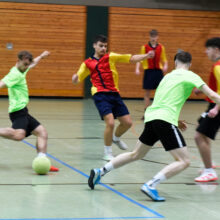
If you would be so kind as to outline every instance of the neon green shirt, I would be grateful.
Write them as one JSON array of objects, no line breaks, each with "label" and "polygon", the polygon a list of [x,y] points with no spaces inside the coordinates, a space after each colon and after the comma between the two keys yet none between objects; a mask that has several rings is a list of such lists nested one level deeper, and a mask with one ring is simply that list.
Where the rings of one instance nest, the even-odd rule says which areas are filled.
[{"label": "neon green shirt", "polygon": [[155,95],[154,100],[151,106],[146,109],[145,114],[145,122],[160,119],[158,120],[163,120],[172,124],[178,126],[178,120],[181,109],[186,100],[190,95],[194,87],[199,88],[206,83],[196,74],[191,71],[189,71],[182,69],[177,69],[166,75],[160,83],[156,91]]},{"label": "neon green shirt", "polygon": [[9,105],[9,113],[10,113],[23,109],[28,104],[29,100],[28,89],[26,79],[26,75],[29,70],[29,68],[23,73],[19,71],[17,67],[12,67],[10,71],[2,80],[6,85],[8,87]]}]

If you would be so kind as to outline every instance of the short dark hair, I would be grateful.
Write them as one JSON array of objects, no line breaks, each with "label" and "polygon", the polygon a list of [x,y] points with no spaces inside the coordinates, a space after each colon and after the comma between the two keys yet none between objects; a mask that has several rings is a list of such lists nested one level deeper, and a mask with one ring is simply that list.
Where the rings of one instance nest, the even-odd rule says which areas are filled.
[{"label": "short dark hair", "polygon": [[220,37],[213,37],[215,38],[211,38],[206,41],[205,46],[206,47],[218,47],[216,48],[220,49]]},{"label": "short dark hair", "polygon": [[179,50],[176,54],[174,58],[174,61],[178,60],[179,61],[185,64],[187,63],[191,63],[192,59],[192,57],[190,53],[188,52],[182,51],[184,50]]},{"label": "short dark hair", "polygon": [[31,63],[33,60],[33,55],[28,51],[20,51],[17,56],[19,60],[21,60],[28,59]]},{"label": "short dark hair", "polygon": [[107,37],[104,35],[96,35],[93,41],[93,43],[97,43],[99,41],[103,43],[107,43]]},{"label": "short dark hair", "polygon": [[158,36],[158,31],[156,29],[152,29],[149,33],[150,36],[153,37]]}]

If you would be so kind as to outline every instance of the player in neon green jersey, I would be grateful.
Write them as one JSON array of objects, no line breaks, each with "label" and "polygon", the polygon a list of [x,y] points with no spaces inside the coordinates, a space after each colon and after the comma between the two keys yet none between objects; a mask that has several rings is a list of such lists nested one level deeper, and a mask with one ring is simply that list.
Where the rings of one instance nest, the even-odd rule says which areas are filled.
[{"label": "player in neon green jersey", "polygon": [[[26,80],[26,76],[29,70],[37,65],[42,58],[46,57],[50,54],[48,51],[44,51],[41,55],[33,59],[33,57],[31,53],[27,51],[22,51],[18,53],[18,60],[16,64],[4,78],[0,80],[0,88],[8,88],[9,104],[9,116],[12,123],[12,128],[0,128],[0,136],[17,141],[20,141],[29,136],[33,134],[37,137],[37,142],[36,146],[37,148],[38,156],[46,156],[48,135],[46,129],[33,117],[28,113],[27,105],[29,101],[28,87]],[[50,171],[58,171],[59,169],[53,166],[52,165]]]},{"label": "player in neon green jersey", "polygon": [[190,162],[187,148],[184,139],[179,130],[186,130],[186,125],[182,122],[178,121],[179,115],[183,105],[191,93],[194,87],[199,89],[219,105],[220,105],[220,96],[208,87],[202,79],[196,74],[189,70],[191,63],[191,55],[187,52],[181,51],[174,57],[176,69],[164,76],[157,89],[154,100],[151,106],[146,109],[145,116],[145,127],[133,151],[118,155],[103,167],[99,169],[92,169],[89,177],[88,184],[91,189],[94,189],[95,185],[98,184],[102,176],[114,169],[142,158],[146,155],[155,143],[160,140],[165,150],[169,152],[175,160],[160,171],[150,180],[141,187],[141,191],[155,201],[165,201],[165,198],[159,196],[156,186],[163,181],[179,173],[189,166]]}]

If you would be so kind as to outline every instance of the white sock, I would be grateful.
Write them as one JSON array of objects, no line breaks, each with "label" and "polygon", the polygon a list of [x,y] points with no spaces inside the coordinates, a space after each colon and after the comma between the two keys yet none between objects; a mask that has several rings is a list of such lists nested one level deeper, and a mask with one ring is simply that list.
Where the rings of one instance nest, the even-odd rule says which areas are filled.
[{"label": "white sock", "polygon": [[112,154],[112,146],[104,146],[104,153],[107,154]]},{"label": "white sock", "polygon": [[39,152],[37,156],[40,157],[46,157],[46,154],[42,152]]},{"label": "white sock", "polygon": [[149,180],[146,184],[151,188],[156,188],[157,185],[163,181],[167,180],[166,179],[166,177],[162,172],[161,174],[160,172],[156,174],[153,178],[154,179]]},{"label": "white sock", "polygon": [[204,173],[215,173],[215,170],[212,168],[205,168],[203,172]]},{"label": "white sock", "polygon": [[117,142],[120,141],[120,137],[118,137],[113,134],[113,141]]},{"label": "white sock", "polygon": [[107,173],[114,169],[112,162],[108,162],[104,167],[100,169],[101,173],[101,176],[103,176]]}]

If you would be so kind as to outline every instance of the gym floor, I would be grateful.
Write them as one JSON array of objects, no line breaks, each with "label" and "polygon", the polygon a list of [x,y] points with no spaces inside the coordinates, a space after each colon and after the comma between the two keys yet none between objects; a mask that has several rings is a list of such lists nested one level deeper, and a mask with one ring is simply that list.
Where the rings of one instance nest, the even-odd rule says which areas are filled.
[{"label": "gym floor", "polygon": [[[19,220],[24,219],[64,220],[124,219],[157,219],[162,218],[170,220],[192,220],[196,219],[205,220],[209,219],[214,220],[220,220],[220,194],[219,181],[206,184],[198,184],[193,181],[199,174],[202,164],[194,139],[197,118],[207,108],[207,103],[202,101],[189,101],[185,104],[180,117],[188,122],[188,129],[183,133],[190,152],[191,164],[185,171],[159,185],[158,190],[161,196],[166,197],[166,202],[153,202],[140,191],[140,187],[163,167],[172,161],[170,154],[164,151],[160,143],[157,143],[145,158],[113,171],[104,177],[101,184],[96,186],[95,190],[90,190],[87,184],[88,177],[91,168],[99,168],[106,163],[102,160],[103,152],[103,132],[105,127],[104,122],[100,120],[98,113],[91,99],[31,99],[28,107],[30,113],[40,121],[46,128],[49,134],[48,147],[48,155],[53,165],[59,167],[60,172],[46,175],[36,175],[31,167],[32,162],[36,155],[35,144],[36,140],[33,135],[21,142],[16,142],[1,138],[0,145],[1,152],[0,157],[0,220],[7,219]],[[132,117],[134,125],[122,138],[129,145],[129,151],[132,150],[144,126],[141,118],[143,114],[143,102],[139,100],[125,100]],[[11,126],[7,111],[9,101],[5,98],[0,98],[0,111],[1,127]],[[216,165],[220,165],[219,133],[216,140],[212,145],[213,159]],[[117,147],[113,146],[114,155],[122,153]],[[220,167],[216,169],[219,176]]]}]

